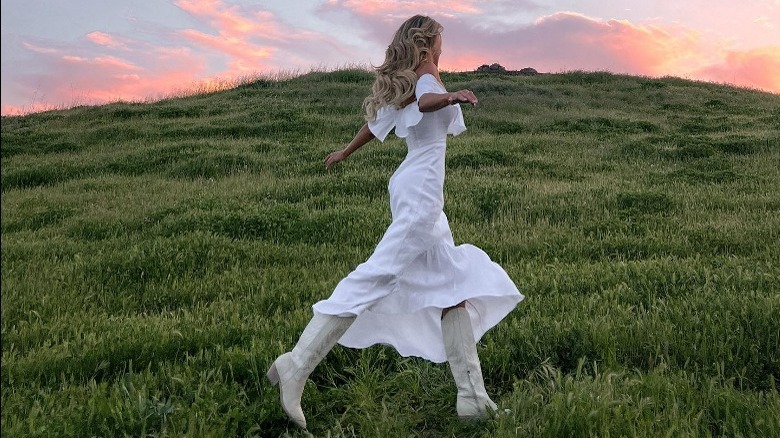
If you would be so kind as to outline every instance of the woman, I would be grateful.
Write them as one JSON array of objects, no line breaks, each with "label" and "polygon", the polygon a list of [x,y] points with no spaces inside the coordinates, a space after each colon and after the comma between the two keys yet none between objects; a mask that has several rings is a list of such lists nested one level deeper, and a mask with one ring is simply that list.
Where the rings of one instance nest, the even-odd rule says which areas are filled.
[{"label": "woman", "polygon": [[442,26],[430,17],[417,15],[407,20],[396,32],[383,64],[375,70],[377,75],[370,95],[364,101],[367,122],[345,149],[329,154],[324,161],[328,170],[374,138],[383,141],[393,128],[398,136],[406,139],[409,153],[389,181],[392,222],[371,256],[339,283],[329,298],[313,305],[314,314],[293,350],[278,357],[269,369],[268,378],[274,384],[279,384],[282,407],[288,416],[303,429],[307,426],[300,403],[305,380],[336,342],[348,347],[364,348],[377,343],[391,344],[402,356],[417,356],[439,363],[448,361],[458,389],[456,408],[461,418],[483,418],[497,408],[486,392],[476,349],[476,341],[503,318],[524,298],[502,268],[496,264],[479,248],[467,244],[455,246],[443,208],[443,190],[447,134],[457,135],[466,130],[459,103],[478,104],[476,96],[469,90],[447,92],[441,82],[438,71]]}]

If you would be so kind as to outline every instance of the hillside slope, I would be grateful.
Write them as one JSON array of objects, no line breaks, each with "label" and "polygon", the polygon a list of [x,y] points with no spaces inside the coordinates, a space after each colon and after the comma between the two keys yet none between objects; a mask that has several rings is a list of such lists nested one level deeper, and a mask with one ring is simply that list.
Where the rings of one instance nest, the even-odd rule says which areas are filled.
[{"label": "hillside slope", "polygon": [[[527,76],[451,73],[441,75],[449,89],[470,88],[482,105],[463,109],[468,131],[448,142],[445,208],[457,243],[476,243],[505,268],[528,299],[479,342],[487,389],[511,414],[481,423],[455,422],[455,388],[446,366],[400,356],[385,346],[353,351],[338,346],[316,371],[305,390],[303,407],[313,435],[352,436],[780,436],[780,333],[780,99],[779,95],[673,78],[656,79],[601,73],[570,73]],[[148,103],[122,103],[2,118],[2,436],[259,436],[300,435],[281,413],[276,390],[263,377],[272,359],[291,347],[310,316],[310,305],[329,294],[338,281],[370,254],[389,222],[387,180],[406,153],[399,138],[369,144],[329,173],[324,171],[324,155],[345,145],[363,122],[360,106],[372,80],[367,72],[346,70],[305,75],[285,81],[256,81],[231,90]]]}]

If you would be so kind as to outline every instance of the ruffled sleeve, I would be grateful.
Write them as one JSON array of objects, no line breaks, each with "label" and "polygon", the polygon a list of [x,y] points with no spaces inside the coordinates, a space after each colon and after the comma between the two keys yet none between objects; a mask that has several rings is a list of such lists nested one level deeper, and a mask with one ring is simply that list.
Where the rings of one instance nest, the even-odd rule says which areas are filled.
[{"label": "ruffled sleeve", "polygon": [[419,110],[417,99],[424,94],[430,92],[442,92],[437,89],[438,82],[432,75],[428,74],[418,78],[415,88],[415,101],[400,109],[389,105],[383,107],[378,110],[375,120],[368,122],[368,127],[377,139],[384,141],[391,130],[395,127],[395,132],[398,137],[405,138],[408,134],[409,128],[418,124],[424,115]]},{"label": "ruffled sleeve", "polygon": [[395,125],[395,114],[398,110],[395,108],[390,106],[386,106],[379,109],[374,120],[368,122],[368,127],[375,137],[381,141],[384,141],[386,137]]},{"label": "ruffled sleeve", "polygon": [[374,120],[368,122],[369,129],[378,140],[384,141],[391,130],[395,127],[395,132],[398,137],[405,138],[408,134],[409,127],[417,125],[421,120],[423,115],[420,111],[416,101],[400,109],[389,105],[379,109]]},{"label": "ruffled sleeve", "polygon": [[[394,127],[397,137],[404,138],[408,135],[410,127],[415,126],[423,119],[423,113],[419,111],[418,102],[421,96],[427,93],[445,93],[446,91],[439,81],[431,74],[426,74],[418,78],[415,89],[416,100],[403,108],[398,108],[388,105],[379,109],[374,120],[368,122],[368,128],[378,140],[383,141]],[[447,134],[457,135],[463,132],[466,128],[461,109],[459,103],[439,110],[449,112],[451,119],[447,129]]]},{"label": "ruffled sleeve", "polygon": [[447,133],[456,136],[463,132],[467,130],[465,123],[460,105],[460,104],[453,105],[455,114],[452,118],[448,127]]}]

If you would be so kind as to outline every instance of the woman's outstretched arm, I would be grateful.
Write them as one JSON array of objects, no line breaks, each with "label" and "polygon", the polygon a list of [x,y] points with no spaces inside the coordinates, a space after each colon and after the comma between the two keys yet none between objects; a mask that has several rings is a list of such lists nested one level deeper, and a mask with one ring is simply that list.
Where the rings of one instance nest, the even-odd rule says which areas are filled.
[{"label": "woman's outstretched arm", "polygon": [[445,93],[427,93],[421,96],[418,103],[419,110],[422,112],[428,112],[435,111],[450,105],[458,103],[468,103],[476,107],[478,101],[474,93],[466,89],[455,92]]},{"label": "woman's outstretched arm", "polygon": [[370,130],[366,122],[360,129],[350,143],[343,149],[329,154],[325,159],[326,170],[330,170],[332,166],[341,161],[342,161],[358,149],[376,137],[374,135]]}]

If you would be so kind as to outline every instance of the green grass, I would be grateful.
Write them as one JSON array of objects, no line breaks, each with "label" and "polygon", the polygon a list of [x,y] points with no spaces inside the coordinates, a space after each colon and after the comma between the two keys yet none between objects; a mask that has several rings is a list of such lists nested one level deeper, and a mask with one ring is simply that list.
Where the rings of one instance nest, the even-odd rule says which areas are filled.
[{"label": "green grass", "polygon": [[[454,385],[447,366],[400,356],[385,345],[357,351],[337,346],[313,374],[304,392],[303,408],[314,436],[542,436],[699,436],[780,437],[780,191],[780,96],[676,78],[655,79],[603,73],[572,72],[525,77],[443,73],[449,89],[470,88],[480,97],[481,107],[463,109],[469,131],[449,141],[445,206],[456,241],[477,244],[503,266],[528,298],[479,343],[487,389],[510,414],[478,423],[456,421]],[[368,257],[390,221],[386,183],[406,152],[399,138],[368,145],[330,173],[324,172],[323,157],[347,143],[362,123],[360,104],[372,81],[367,72],[345,69],[284,79],[247,82],[232,89],[148,103],[117,103],[2,118],[2,436],[303,436],[285,417],[264,373],[274,357],[291,348],[311,315],[310,305],[328,296],[339,280]]]}]

